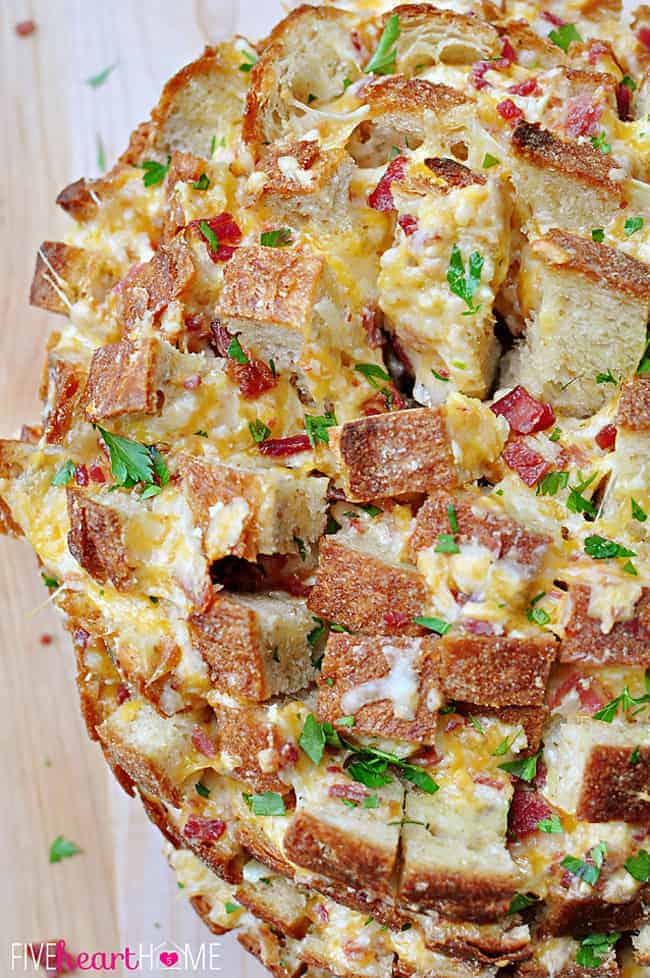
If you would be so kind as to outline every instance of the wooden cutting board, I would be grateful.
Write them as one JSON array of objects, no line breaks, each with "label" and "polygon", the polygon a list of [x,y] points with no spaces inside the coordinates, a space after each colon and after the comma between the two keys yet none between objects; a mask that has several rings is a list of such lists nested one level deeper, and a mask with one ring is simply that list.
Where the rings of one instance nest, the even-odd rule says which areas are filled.
[{"label": "wooden cutting board", "polygon": [[[162,855],[162,839],[138,807],[115,785],[96,746],[89,744],[79,713],[73,678],[73,656],[41,583],[35,558],[24,542],[0,539],[0,763],[2,774],[0,876],[0,974],[11,975],[11,944],[64,938],[73,951],[112,950],[167,941],[196,948],[211,937],[180,894]],[[254,37],[263,35],[282,12],[277,0],[158,0],[154,3],[119,0],[0,0],[0,252],[3,266],[0,283],[0,436],[14,436],[23,422],[39,422],[37,393],[46,338],[57,319],[28,307],[28,293],[37,247],[44,238],[56,240],[65,232],[66,220],[53,202],[60,188],[82,175],[97,175],[100,142],[108,165],[126,145],[130,131],[149,114],[166,79],[210,43],[237,32]],[[266,974],[230,936],[221,940],[221,972],[228,976],[251,978]],[[79,844],[84,853],[54,865],[48,864],[49,845],[58,834]],[[84,81],[112,64],[117,65],[104,85],[95,89]],[[32,18],[37,32],[23,39],[15,34],[15,23]]]}]

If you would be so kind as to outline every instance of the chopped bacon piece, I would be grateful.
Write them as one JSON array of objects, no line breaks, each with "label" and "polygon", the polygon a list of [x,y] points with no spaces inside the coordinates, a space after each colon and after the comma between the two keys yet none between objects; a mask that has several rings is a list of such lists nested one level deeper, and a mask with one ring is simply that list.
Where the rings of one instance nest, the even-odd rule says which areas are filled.
[{"label": "chopped bacon piece", "polygon": [[515,121],[521,119],[524,115],[523,110],[518,107],[511,99],[505,99],[497,104],[496,109],[499,115],[506,121]]},{"label": "chopped bacon piece", "polygon": [[517,779],[514,786],[514,792],[508,816],[508,826],[511,834],[520,839],[537,831],[539,821],[551,817],[552,811],[545,801],[535,790],[532,790]]},{"label": "chopped bacon piece", "polygon": [[501,61],[504,61],[511,65],[517,62],[517,52],[507,37],[503,41],[501,56]]},{"label": "chopped bacon piece", "polygon": [[86,487],[89,483],[89,475],[88,470],[84,464],[78,464],[75,469],[74,478],[77,485],[81,487]]},{"label": "chopped bacon piece", "polygon": [[312,586],[305,584],[303,580],[296,574],[290,574],[282,579],[282,589],[294,597],[308,597],[312,590]]},{"label": "chopped bacon piece", "polygon": [[392,383],[387,383],[385,387],[364,401],[361,406],[361,410],[366,417],[375,414],[382,414],[391,411],[401,410],[406,407],[406,401],[397,389]]},{"label": "chopped bacon piece", "polygon": [[632,118],[632,91],[626,84],[618,83],[616,91],[617,107],[619,118],[623,121],[630,121]]},{"label": "chopped bacon piece", "polygon": [[364,49],[360,36],[357,30],[353,30],[351,33],[351,37],[352,43],[357,53],[362,54]]},{"label": "chopped bacon piece", "polygon": [[425,767],[431,766],[436,764],[442,759],[435,746],[421,747],[416,753],[409,756],[409,763]]},{"label": "chopped bacon piece", "polygon": [[368,797],[368,793],[363,785],[355,782],[346,784],[336,784],[331,786],[328,793],[330,797],[337,798],[359,803]]},{"label": "chopped bacon piece", "polygon": [[537,790],[543,789],[547,782],[547,775],[548,773],[546,765],[543,759],[539,757],[537,764],[536,773],[531,785]]},{"label": "chopped bacon piece", "polygon": [[36,22],[32,19],[19,22],[15,25],[15,33],[21,37],[27,37],[33,34],[36,30]]},{"label": "chopped bacon piece", "polygon": [[92,481],[98,484],[104,484],[106,481],[106,476],[102,467],[99,463],[93,462],[89,468],[89,476]]},{"label": "chopped bacon piece", "polygon": [[307,434],[298,434],[290,436],[276,439],[268,439],[258,444],[258,448],[261,453],[268,456],[277,457],[285,457],[311,450],[312,447]]},{"label": "chopped bacon piece", "polygon": [[392,629],[405,625],[408,621],[408,617],[405,613],[397,611],[390,611],[384,615],[384,622],[387,628]]},{"label": "chopped bacon piece", "polygon": [[52,644],[53,640],[53,636],[49,633],[45,633],[40,636],[40,644],[46,646]]},{"label": "chopped bacon piece", "polygon": [[129,689],[125,683],[119,683],[117,691],[117,701],[120,706],[126,701],[130,700],[131,696]]},{"label": "chopped bacon piece", "polygon": [[189,816],[182,834],[188,839],[196,840],[200,842],[217,842],[224,834],[227,827],[226,822],[220,819],[210,819],[199,816]]},{"label": "chopped bacon piece", "polygon": [[555,416],[551,406],[537,400],[528,393],[524,387],[518,385],[507,394],[491,405],[491,410],[496,414],[505,417],[509,424],[512,431],[518,434],[531,434],[546,429],[555,423]]},{"label": "chopped bacon piece", "polygon": [[[189,227],[196,228],[205,241],[209,256],[213,262],[224,262],[231,258],[234,252],[234,248],[240,243],[242,236],[241,230],[230,213],[224,212],[214,218],[197,219],[190,222]],[[206,224],[216,237],[218,246],[215,251],[201,230],[201,224]]]},{"label": "chopped bacon piece", "polygon": [[566,133],[573,137],[588,136],[596,134],[604,108],[603,104],[594,103],[589,95],[581,95],[568,99],[567,108],[564,126]]},{"label": "chopped bacon piece", "polygon": [[231,342],[234,337],[226,327],[222,325],[220,320],[216,320],[210,324],[211,341],[211,345],[217,356],[227,358],[228,354],[228,350]]},{"label": "chopped bacon piece", "polygon": [[650,50],[650,27],[641,27],[637,33],[637,38],[642,45],[647,49]]},{"label": "chopped bacon piece", "polygon": [[600,57],[605,56],[613,57],[613,53],[611,48],[607,43],[596,40],[589,41],[588,59],[591,65],[595,65]]},{"label": "chopped bacon piece", "polygon": [[503,782],[484,774],[476,774],[472,779],[474,783],[491,787],[501,791],[504,787]]},{"label": "chopped bacon piece", "polygon": [[193,729],[191,737],[191,741],[195,749],[204,756],[210,758],[216,757],[217,753],[217,746],[204,730],[200,726],[196,725]]},{"label": "chopped bacon piece", "polygon": [[553,709],[560,705],[565,698],[573,692],[577,694],[581,707],[591,715],[604,707],[608,701],[608,695],[595,677],[586,676],[578,669],[569,674],[565,680],[560,684],[549,699],[549,707]]},{"label": "chopped bacon piece", "polygon": [[418,223],[417,218],[409,214],[405,214],[399,218],[398,223],[407,237],[411,235],[418,229]]},{"label": "chopped bacon piece", "polygon": [[326,767],[326,771],[330,773],[343,773],[343,769],[338,765],[329,765]]},{"label": "chopped bacon piece", "polygon": [[467,631],[477,635],[494,635],[495,631],[494,627],[490,622],[472,619],[462,620],[462,624]]},{"label": "chopped bacon piece", "polygon": [[508,92],[514,94],[522,96],[538,96],[542,94],[542,90],[539,85],[537,80],[534,76],[522,82],[508,86]]},{"label": "chopped bacon piece", "polygon": [[253,400],[275,387],[278,382],[277,378],[267,363],[258,359],[251,358],[250,354],[246,364],[239,363],[233,359],[229,359],[227,373],[238,386],[243,398],[247,400]]},{"label": "chopped bacon piece", "polygon": [[524,483],[530,487],[536,485],[540,478],[552,470],[553,464],[537,452],[531,449],[524,438],[518,438],[508,443],[502,454],[503,459],[509,467],[518,474]]},{"label": "chopped bacon piece", "polygon": [[396,209],[394,200],[392,195],[391,188],[393,181],[403,179],[406,173],[407,159],[402,156],[398,156],[390,162],[384,173],[380,179],[377,185],[368,198],[368,205],[375,210],[384,212],[391,211]]},{"label": "chopped bacon piece", "polygon": [[567,22],[563,19],[554,13],[550,11],[542,11],[541,14],[542,18],[543,18],[555,26],[565,26]]},{"label": "chopped bacon piece", "polygon": [[367,337],[368,343],[371,348],[381,348],[383,341],[383,336],[381,328],[382,320],[382,315],[381,311],[377,305],[373,304],[364,307],[362,311],[362,325]]},{"label": "chopped bacon piece", "polygon": [[323,903],[318,903],[314,909],[320,921],[324,923],[328,923],[330,918],[329,913],[327,909]]},{"label": "chopped bacon piece", "polygon": [[614,449],[617,435],[617,427],[613,424],[608,424],[599,431],[595,437],[596,444],[604,451],[609,451]]},{"label": "chopped bacon piece", "polygon": [[296,745],[293,741],[286,741],[282,746],[280,750],[280,755],[281,761],[280,766],[284,766],[296,763],[300,756],[299,751]]}]

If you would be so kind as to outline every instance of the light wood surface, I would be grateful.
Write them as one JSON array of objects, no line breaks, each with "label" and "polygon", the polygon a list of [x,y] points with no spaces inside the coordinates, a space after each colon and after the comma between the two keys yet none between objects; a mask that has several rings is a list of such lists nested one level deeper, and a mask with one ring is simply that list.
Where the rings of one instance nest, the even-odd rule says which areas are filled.
[{"label": "light wood surface", "polygon": [[[64,939],[73,950],[118,950],[125,946],[172,941],[197,947],[210,937],[178,892],[162,856],[162,840],[138,808],[113,782],[96,747],[89,744],[79,713],[73,681],[72,653],[47,598],[34,557],[25,543],[1,539],[0,544],[0,740],[2,839],[0,854],[0,975],[10,975],[10,943]],[[28,306],[28,293],[36,249],[43,238],[57,239],[65,231],[65,218],[53,204],[57,192],[74,178],[98,174],[97,147],[100,139],[109,164],[127,142],[129,132],[147,115],[167,77],[209,43],[236,32],[255,37],[264,34],[282,11],[276,0],[155,0],[0,0],[0,251],[2,266],[0,285],[0,436],[14,435],[22,422],[39,420],[37,391],[46,336],[55,319]],[[229,936],[222,940],[221,973],[231,978],[252,978],[265,974]],[[49,866],[49,844],[59,833],[81,845],[83,854]],[[117,61],[117,66],[104,86],[94,89],[83,81]],[[36,34],[23,39],[15,35],[15,23],[30,18],[37,22]],[[41,644],[41,636],[54,636],[51,644]]]}]

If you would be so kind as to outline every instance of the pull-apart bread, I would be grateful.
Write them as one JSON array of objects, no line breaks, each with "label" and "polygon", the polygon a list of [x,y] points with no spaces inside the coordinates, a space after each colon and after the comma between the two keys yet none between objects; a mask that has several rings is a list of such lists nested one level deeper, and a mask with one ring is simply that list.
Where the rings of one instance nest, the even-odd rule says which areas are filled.
[{"label": "pull-apart bread", "polygon": [[42,243],[30,299],[61,317],[47,347],[41,422],[0,443],[0,518],[5,532],[28,539],[74,643],[82,715],[118,780],[162,831],[183,892],[214,934],[229,931],[278,978],[647,978],[650,973],[650,249],[650,7],[623,16],[618,1],[389,3],[297,6],[258,44],[239,38],[207,50],[166,84],[159,103],[108,174],[69,185],[57,200],[73,221],[65,241]]}]

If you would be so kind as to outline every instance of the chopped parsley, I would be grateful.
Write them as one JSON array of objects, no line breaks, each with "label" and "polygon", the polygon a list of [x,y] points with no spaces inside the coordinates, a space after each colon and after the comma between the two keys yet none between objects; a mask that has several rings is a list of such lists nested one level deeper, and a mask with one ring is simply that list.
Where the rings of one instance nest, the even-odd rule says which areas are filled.
[{"label": "chopped parsley", "polygon": [[248,424],[249,431],[253,440],[257,445],[265,441],[271,433],[270,428],[263,422],[260,419],[256,419]]},{"label": "chopped parsley", "polygon": [[327,633],[327,626],[322,619],[312,616],[313,620],[316,624],[314,628],[307,634],[307,641],[313,649]]},{"label": "chopped parsley", "polygon": [[210,184],[210,180],[205,172],[203,172],[197,181],[191,183],[192,188],[196,190],[203,191],[208,189]]},{"label": "chopped parsley", "polygon": [[306,719],[299,740],[299,746],[314,764],[318,765],[322,758],[326,744],[338,748],[343,746],[341,739],[330,722],[319,723],[313,715],[309,714]]},{"label": "chopped parsley", "polygon": [[[366,747],[355,752],[347,769],[352,778],[370,788],[381,786],[388,783],[393,779],[385,772],[389,764],[397,768],[404,779],[415,785],[428,794],[433,794],[438,790],[438,786],[428,773],[423,769],[402,760],[396,756],[371,747]],[[345,743],[346,748],[351,746]]]},{"label": "chopped parsley", "polygon": [[383,368],[378,365],[370,363],[357,363],[354,368],[358,373],[362,374],[371,386],[376,389],[380,389],[382,385],[379,381],[386,382],[390,382],[390,376]]},{"label": "chopped parsley", "polygon": [[541,831],[548,834],[559,834],[563,832],[563,828],[559,817],[555,812],[549,818],[538,821],[537,828]]},{"label": "chopped parsley", "polygon": [[541,626],[545,626],[549,624],[551,618],[547,611],[543,608],[538,606],[537,607],[533,601],[530,608],[526,611],[527,619],[531,622]]},{"label": "chopped parsley", "polygon": [[117,66],[117,62],[116,62],[94,75],[86,79],[84,83],[93,88],[97,88],[103,85],[107,80],[110,75]]},{"label": "chopped parsley", "polygon": [[268,247],[281,247],[293,244],[291,228],[283,227],[273,230],[260,233],[260,245]]},{"label": "chopped parsley", "polygon": [[442,636],[448,633],[452,627],[451,623],[447,622],[440,618],[427,616],[418,616],[413,619],[414,623],[430,630]]},{"label": "chopped parsley", "polygon": [[589,885],[594,886],[599,879],[601,870],[607,850],[606,843],[600,842],[589,851],[588,857],[589,861],[585,861],[573,856],[567,856],[562,860],[560,864],[563,868],[567,869],[569,873]]},{"label": "chopped parsley", "polygon": [[537,763],[541,753],[539,752],[530,757],[503,763],[499,765],[499,768],[520,779],[527,782],[532,782],[536,776],[537,770]]},{"label": "chopped parsley", "polygon": [[637,217],[629,218],[625,221],[624,228],[624,232],[627,238],[644,227],[644,218],[638,215]]},{"label": "chopped parsley", "polygon": [[211,252],[217,252],[219,248],[219,242],[218,237],[214,230],[210,226],[206,220],[200,220],[199,227],[200,232],[206,241]]},{"label": "chopped parsley", "polygon": [[321,416],[304,415],[305,427],[311,446],[316,447],[316,442],[329,443],[328,428],[337,425],[337,421],[334,413],[329,411]]},{"label": "chopped parsley", "polygon": [[50,576],[45,572],[41,571],[41,576],[46,587],[49,589],[53,590],[60,587],[60,583],[56,577]]},{"label": "chopped parsley", "polygon": [[49,863],[52,864],[61,862],[64,859],[70,858],[75,855],[82,853],[82,849],[76,843],[66,840],[61,834],[55,838],[50,847],[49,854]]},{"label": "chopped parsley", "polygon": [[71,460],[67,460],[58,470],[52,480],[51,484],[54,486],[66,486],[74,477],[76,469],[75,463]]},{"label": "chopped parsley", "polygon": [[485,735],[486,731],[485,729],[478,719],[473,715],[469,713],[468,718],[470,723],[481,735]]},{"label": "chopped parsley", "polygon": [[599,228],[597,229],[593,229],[591,233],[592,240],[596,243],[603,243],[605,235],[604,229]]},{"label": "chopped parsley", "polygon": [[447,512],[450,526],[452,533],[459,533],[459,527],[455,508],[452,503],[447,506]]},{"label": "chopped parsley", "polygon": [[200,781],[195,784],[195,788],[198,795],[206,799],[210,797],[210,790]]},{"label": "chopped parsley", "polygon": [[432,368],[431,372],[434,377],[440,381],[445,382],[450,382],[450,378],[444,376]]},{"label": "chopped parsley", "polygon": [[625,75],[620,83],[630,89],[633,92],[637,90],[637,85],[631,77],[627,75]]},{"label": "chopped parsley", "polygon": [[250,72],[255,64],[257,63],[258,59],[257,55],[250,51],[244,51],[242,56],[246,59],[239,66],[239,70],[243,72]]},{"label": "chopped parsley", "polygon": [[508,915],[512,915],[528,908],[536,903],[539,898],[531,895],[516,892],[511,901],[508,911],[507,910]]},{"label": "chopped parsley", "polygon": [[542,478],[538,484],[536,491],[536,495],[548,495],[552,496],[556,495],[559,490],[567,487],[569,478],[569,472],[559,470],[550,472]]},{"label": "chopped parsley", "polygon": [[[169,481],[169,474],[167,466],[162,456],[155,447],[143,445],[131,439],[113,434],[98,425],[96,425],[109,452],[112,473],[117,487],[130,488],[141,482],[145,487],[140,498],[148,498],[159,493]],[[157,477],[159,484],[154,481]]]},{"label": "chopped parsley", "polygon": [[199,437],[208,438],[208,433],[202,429],[198,429],[198,430],[194,432],[194,435]]},{"label": "chopped parsley", "polygon": [[621,934],[617,932],[609,934],[592,934],[581,940],[579,948],[576,955],[576,963],[582,967],[591,968],[598,968],[602,963],[620,938]]},{"label": "chopped parsley", "polygon": [[483,169],[488,169],[497,165],[500,163],[500,160],[491,154],[486,152],[484,158],[482,165]]},{"label": "chopped parsley", "polygon": [[379,800],[377,795],[370,795],[363,799],[361,803],[362,810],[363,809],[369,810],[379,808]]},{"label": "chopped parsley", "polygon": [[335,721],[337,725],[349,727],[353,727],[355,724],[355,716],[344,716],[340,717]]},{"label": "chopped parsley", "polygon": [[632,697],[627,686],[625,686],[622,693],[607,704],[600,710],[593,714],[593,718],[607,723],[612,723],[620,708],[622,713],[626,713],[634,706],[639,706],[644,709],[645,705],[650,702],[650,692],[640,697]]},{"label": "chopped parsley", "polygon": [[561,429],[559,427],[555,427],[552,432],[548,437],[551,442],[557,442],[560,440],[562,433]]},{"label": "chopped parsley", "polygon": [[230,901],[225,901],[225,909],[227,914],[231,914],[241,909],[240,905]]},{"label": "chopped parsley", "polygon": [[597,374],[596,379],[597,384],[611,384],[616,386],[619,383],[613,375],[611,369],[606,372],[601,372]]},{"label": "chopped parsley", "polygon": [[630,755],[629,761],[629,765],[635,765],[640,762],[640,745],[637,745],[633,750]]},{"label": "chopped parsley", "polygon": [[237,336],[234,336],[231,340],[227,349],[227,357],[242,365],[248,364],[249,360],[241,345]]},{"label": "chopped parsley", "polygon": [[554,44],[562,49],[566,53],[569,47],[572,42],[582,42],[582,38],[575,25],[570,23],[559,26],[557,30],[552,30],[548,35],[549,40]]},{"label": "chopped parsley", "polygon": [[435,548],[435,553],[455,554],[460,553],[460,548],[452,534],[442,533],[439,534]]},{"label": "chopped parsley", "polygon": [[504,738],[494,751],[492,752],[491,756],[504,756],[511,748],[518,735],[518,731],[509,737]]},{"label": "chopped parsley", "polygon": [[584,549],[586,554],[596,560],[610,559],[626,557],[634,557],[636,554],[622,545],[596,534],[587,537],[584,542]]},{"label": "chopped parsley", "polygon": [[447,275],[447,279],[451,292],[464,301],[468,308],[462,315],[473,315],[480,309],[480,304],[475,306],[472,301],[474,295],[480,283],[481,274],[485,259],[476,251],[472,252],[469,258],[469,269],[466,275],[463,259],[458,245],[454,244],[451,254]]},{"label": "chopped parsley", "polygon": [[307,552],[305,544],[302,538],[294,535],[293,540],[298,550],[300,557],[303,562],[305,561],[307,556]]},{"label": "chopped parsley", "polygon": [[362,505],[360,503],[359,508],[360,509],[367,513],[370,517],[375,518],[383,513],[383,509],[374,505],[370,504],[366,504]]},{"label": "chopped parsley", "polygon": [[143,178],[143,185],[148,188],[162,183],[165,178],[169,168],[171,157],[168,155],[166,165],[154,160],[144,160],[141,167],[144,171]]},{"label": "chopped parsley", "polygon": [[634,498],[631,498],[631,502],[632,518],[640,522],[645,522],[647,519],[647,514],[638,503]]},{"label": "chopped parsley", "polygon": [[591,136],[591,143],[594,148],[599,150],[603,155],[607,155],[611,153],[611,144],[607,143],[606,133],[603,129],[598,135]]},{"label": "chopped parsley", "polygon": [[103,173],[106,171],[106,153],[103,141],[101,136],[98,132],[96,135],[96,161],[98,170]]},{"label": "chopped parsley", "polygon": [[650,852],[644,849],[640,849],[636,855],[628,858],[624,864],[625,870],[636,880],[645,883],[650,882]]},{"label": "chopped parsley", "polygon": [[646,348],[638,366],[636,372],[639,375],[650,373],[650,329],[648,327],[646,343]]},{"label": "chopped parsley", "polygon": [[373,73],[383,75],[395,73],[397,52],[395,45],[400,35],[400,23],[398,14],[392,14],[386,22],[376,50],[364,70],[366,74]]},{"label": "chopped parsley", "polygon": [[590,476],[584,479],[581,474],[581,481],[575,486],[571,486],[566,504],[569,511],[576,513],[582,513],[592,517],[596,515],[596,508],[594,504],[582,494],[584,490],[590,486],[598,476],[599,472],[595,472]]},{"label": "chopped parsley", "polygon": [[263,816],[277,816],[286,814],[286,810],[283,797],[279,793],[271,791],[267,791],[261,794],[248,794],[242,793],[245,802],[254,815]]}]

